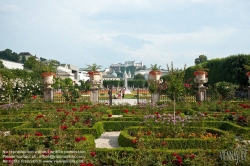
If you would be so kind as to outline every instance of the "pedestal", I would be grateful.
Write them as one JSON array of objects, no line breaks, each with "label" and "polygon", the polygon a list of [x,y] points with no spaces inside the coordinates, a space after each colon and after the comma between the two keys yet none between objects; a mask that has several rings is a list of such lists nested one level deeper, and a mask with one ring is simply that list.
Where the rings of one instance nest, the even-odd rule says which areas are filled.
[{"label": "pedestal", "polygon": [[111,85],[107,88],[109,88],[108,92],[109,98],[109,105],[112,106],[112,96],[113,98],[112,93],[112,85]]},{"label": "pedestal", "polygon": [[207,87],[205,86],[198,86],[198,90],[197,99],[198,102],[201,102],[206,100],[206,91]]},{"label": "pedestal", "polygon": [[44,101],[47,102],[53,102],[54,100],[53,101],[54,97],[53,88],[51,87],[48,87],[44,88]]},{"label": "pedestal", "polygon": [[151,103],[156,103],[160,101],[160,94],[158,93],[154,94],[151,94]]},{"label": "pedestal", "polygon": [[92,87],[90,89],[90,100],[93,104],[97,104],[98,102],[98,87],[96,86]]}]

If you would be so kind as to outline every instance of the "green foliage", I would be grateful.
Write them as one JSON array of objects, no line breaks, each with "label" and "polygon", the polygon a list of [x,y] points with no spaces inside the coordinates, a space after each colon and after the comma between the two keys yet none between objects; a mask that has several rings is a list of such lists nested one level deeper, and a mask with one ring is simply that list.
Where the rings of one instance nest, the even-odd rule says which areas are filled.
[{"label": "green foliage", "polygon": [[16,53],[9,49],[5,49],[4,51],[0,51],[0,59],[9,60],[9,61],[18,62],[22,62],[19,60],[21,60],[20,56]]},{"label": "green foliage", "polygon": [[91,65],[87,65],[86,71],[87,69],[87,71],[91,71],[95,72],[99,70],[99,68],[100,70],[102,66],[100,65],[98,65],[95,63]]},{"label": "green foliage", "polygon": [[155,71],[160,70],[161,66],[157,66],[157,64],[152,65],[151,63],[151,68],[150,66],[151,71]]},{"label": "green foliage", "polygon": [[[202,63],[202,66],[209,69],[208,77],[208,81],[207,85],[212,85],[218,82],[223,82],[223,81],[232,83],[240,85],[240,88],[245,88],[248,84],[248,83],[246,75],[247,69],[246,71],[245,65],[246,65],[250,64],[250,54],[239,54],[237,55],[232,55],[224,58],[220,58],[208,60],[204,63]],[[195,70],[195,66],[190,66],[192,67],[188,67],[185,73],[185,79],[192,78],[194,77],[193,74]]]},{"label": "green foliage", "polygon": [[139,88],[137,87],[142,88],[147,87],[147,81],[145,80],[128,80],[128,86],[130,87],[132,87]]},{"label": "green foliage", "polygon": [[195,66],[195,70],[198,71],[208,71],[208,69],[204,67],[206,65],[204,64],[198,63],[200,64],[196,64]]},{"label": "green foliage", "polygon": [[85,81],[81,80],[79,81],[80,85],[76,84],[76,86],[79,90],[84,91],[89,90],[90,89],[90,85]]},{"label": "green foliage", "polygon": [[168,89],[167,88],[167,84],[166,82],[162,82],[154,81],[155,82],[151,82],[149,85],[148,89],[151,94],[155,94],[157,93],[162,94],[166,94]]},{"label": "green foliage", "polygon": [[0,69],[3,68],[5,68],[5,66],[4,66],[2,61],[0,59]]},{"label": "green foliage", "polygon": [[143,75],[139,73],[134,76],[134,80],[145,80],[145,79],[144,75]]},{"label": "green foliage", "polygon": [[199,57],[195,59],[195,64],[197,64],[195,65],[200,64],[204,62],[207,61],[207,57],[204,55],[199,55]]},{"label": "green foliage", "polygon": [[0,97],[1,101],[7,102],[10,98],[13,101],[19,101],[17,102],[26,101],[30,101],[32,96],[38,95],[42,94],[42,89],[41,80],[36,78],[32,77],[33,72],[27,72],[26,70],[14,69],[0,69],[1,77],[2,80],[0,88]]},{"label": "green foliage", "polygon": [[76,88],[73,82],[70,78],[64,78],[66,79],[62,80],[62,90],[63,94],[62,94],[66,101],[75,102],[77,102],[77,99],[80,98],[79,90]]},{"label": "green foliage", "polygon": [[47,62],[39,62],[40,64],[42,74],[44,72],[54,72],[54,74],[57,70],[57,66],[61,64],[57,61],[55,60],[51,60]]},{"label": "green foliage", "polygon": [[221,96],[223,100],[229,100],[234,98],[235,93],[236,89],[240,86],[232,83],[226,82],[218,82],[214,84],[214,86],[217,91]]},{"label": "green foliage", "polygon": [[[247,86],[248,84],[246,73],[248,71],[245,67],[245,65],[249,65],[250,63],[250,54],[240,54],[236,55],[232,55],[224,58],[220,58],[208,60],[204,63],[202,64],[204,68],[209,68],[208,78],[208,82],[207,85],[212,85],[218,82],[223,82],[223,81],[232,83],[240,85],[241,89]],[[191,66],[187,68],[185,76],[185,79],[191,78],[195,77],[193,75],[194,69],[195,71],[195,66]]]},{"label": "green foliage", "polygon": [[29,57],[27,61],[24,64],[24,68],[30,70],[32,70],[34,72],[34,76],[38,78],[42,76],[40,75],[45,72],[51,72],[56,73],[57,69],[57,67],[59,64],[59,62],[55,60],[51,60],[47,62],[48,61],[37,61],[35,57],[31,56],[33,57]]},{"label": "green foliage", "polygon": [[[35,59],[36,58],[32,56],[28,58],[24,64],[24,68],[27,69],[35,71],[38,71],[41,67],[41,63]],[[41,73],[40,71],[39,73]]]},{"label": "green foliage", "polygon": [[167,64],[168,77],[167,84],[167,94],[170,98],[172,100],[177,99],[177,101],[181,99],[179,98],[184,95],[185,91],[184,83],[185,67],[185,65],[183,70],[177,68],[177,69],[173,67],[173,63],[171,63],[171,67],[170,68]]},{"label": "green foliage", "polygon": [[121,86],[120,83],[122,81],[118,80],[103,80],[103,85],[105,88],[110,85],[114,86],[115,87]]}]

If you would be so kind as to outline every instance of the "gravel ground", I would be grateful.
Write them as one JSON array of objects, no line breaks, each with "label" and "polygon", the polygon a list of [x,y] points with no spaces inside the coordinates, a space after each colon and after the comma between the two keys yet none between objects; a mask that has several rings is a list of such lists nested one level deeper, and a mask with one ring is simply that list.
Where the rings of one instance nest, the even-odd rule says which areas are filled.
[{"label": "gravel ground", "polygon": [[105,132],[97,139],[95,139],[96,148],[115,148],[119,147],[118,142],[118,136],[120,135],[120,131],[116,132]]}]

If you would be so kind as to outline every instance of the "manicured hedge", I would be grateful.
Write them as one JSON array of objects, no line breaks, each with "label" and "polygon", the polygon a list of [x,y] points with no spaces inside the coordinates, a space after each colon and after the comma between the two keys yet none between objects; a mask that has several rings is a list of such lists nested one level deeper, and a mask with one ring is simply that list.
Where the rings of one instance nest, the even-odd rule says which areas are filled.
[{"label": "manicured hedge", "polygon": [[[143,127],[130,127],[125,129],[121,132],[121,133],[118,139],[119,145],[123,147],[132,147],[136,148],[141,147],[146,147],[149,149],[163,148],[170,149],[191,149],[200,148],[198,149],[224,148],[230,143],[232,143],[232,140],[225,141],[224,137],[227,133],[223,131],[218,129],[208,128],[204,128],[206,131],[215,134],[216,134],[220,137],[216,138],[208,138],[204,139],[200,138],[157,138],[153,137],[141,136],[135,137],[130,135],[129,133],[134,133],[143,132]],[[159,128],[151,128],[149,129],[153,132],[158,133]],[[162,141],[163,142],[167,143],[164,145],[162,145]],[[190,134],[191,132],[193,130],[190,130]],[[186,128],[189,129],[191,128]]]},{"label": "manicured hedge", "polygon": [[[103,127],[103,123],[101,122],[97,122],[93,127],[89,128],[76,128],[70,127],[63,131],[68,134],[74,132],[80,133],[83,134],[92,134],[95,138],[99,138],[101,134],[105,131]],[[34,134],[36,132],[40,132],[45,135],[50,135],[53,130],[55,130],[55,128],[29,128],[27,127],[31,124],[29,123],[25,123],[17,127],[13,128],[13,133],[16,134],[22,135],[25,134],[30,133]],[[58,128],[59,130],[59,127]]]}]

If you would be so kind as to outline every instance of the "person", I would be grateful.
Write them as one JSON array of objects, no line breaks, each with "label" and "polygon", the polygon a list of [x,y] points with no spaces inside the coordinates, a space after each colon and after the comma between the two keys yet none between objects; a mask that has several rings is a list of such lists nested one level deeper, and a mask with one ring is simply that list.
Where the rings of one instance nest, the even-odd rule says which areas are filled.
[{"label": "person", "polygon": [[122,97],[124,100],[125,94],[125,89],[127,88],[123,88],[122,91]]},{"label": "person", "polygon": [[121,101],[122,97],[122,90],[120,90],[118,96],[120,99]]}]

